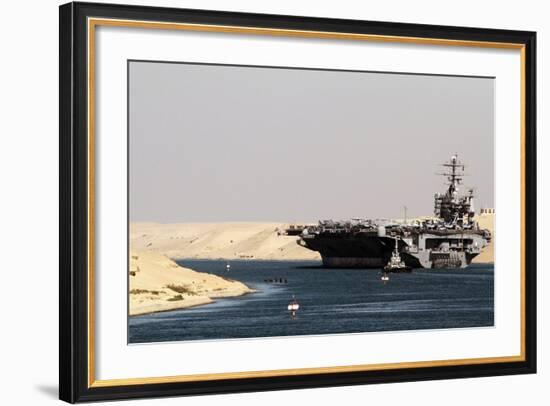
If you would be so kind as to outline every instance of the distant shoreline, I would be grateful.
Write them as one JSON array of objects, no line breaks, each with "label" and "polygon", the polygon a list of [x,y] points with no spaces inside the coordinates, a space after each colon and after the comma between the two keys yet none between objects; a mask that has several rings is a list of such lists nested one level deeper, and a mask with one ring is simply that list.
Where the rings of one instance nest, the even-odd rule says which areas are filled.
[{"label": "distant shoreline", "polygon": [[174,259],[182,259],[186,258],[195,259],[244,260],[252,259],[267,260],[321,260],[319,253],[312,251],[297,244],[298,236],[279,235],[279,232],[288,226],[284,223],[263,223],[242,222],[238,223],[186,223],[178,224],[130,223],[130,244],[132,249],[155,251]]},{"label": "distant shoreline", "polygon": [[317,262],[322,263],[322,259],[298,259],[286,258],[282,259],[266,258],[268,259],[260,258],[225,258],[221,257],[219,258],[215,258],[187,257],[169,257],[174,261],[222,261],[233,262],[237,261],[248,262],[256,261],[271,262]]}]

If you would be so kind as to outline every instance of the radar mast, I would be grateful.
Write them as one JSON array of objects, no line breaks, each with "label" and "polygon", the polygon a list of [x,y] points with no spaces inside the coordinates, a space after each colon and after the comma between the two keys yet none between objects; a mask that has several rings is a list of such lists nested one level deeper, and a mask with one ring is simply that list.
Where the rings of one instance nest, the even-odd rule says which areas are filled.
[{"label": "radar mast", "polygon": [[434,197],[434,214],[446,223],[461,226],[471,226],[473,222],[474,211],[473,200],[473,189],[470,189],[466,195],[459,195],[459,186],[463,184],[465,166],[458,158],[458,154],[454,154],[448,162],[441,164],[446,170],[442,173],[437,174],[447,178],[447,182],[448,188],[445,194],[436,193]]}]

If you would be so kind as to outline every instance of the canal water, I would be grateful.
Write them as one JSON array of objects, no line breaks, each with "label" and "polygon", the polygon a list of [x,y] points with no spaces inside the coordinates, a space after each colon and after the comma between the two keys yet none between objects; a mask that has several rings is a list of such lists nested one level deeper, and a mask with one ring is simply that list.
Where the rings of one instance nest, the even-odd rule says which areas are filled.
[{"label": "canal water", "polygon": [[[187,309],[130,317],[129,322],[129,343],[134,343],[305,335],[429,329],[437,329],[494,326],[494,271],[492,265],[473,265],[465,269],[432,270],[418,269],[409,274],[392,274],[388,283],[380,281],[381,271],[354,269],[329,269],[320,267],[318,262],[298,261],[231,261],[230,271],[226,270],[227,261],[205,260],[180,260],[179,265],[199,271],[207,272],[243,282],[258,292],[235,298],[217,299],[215,303]],[[295,317],[292,317],[286,307],[294,296],[301,306]]]}]

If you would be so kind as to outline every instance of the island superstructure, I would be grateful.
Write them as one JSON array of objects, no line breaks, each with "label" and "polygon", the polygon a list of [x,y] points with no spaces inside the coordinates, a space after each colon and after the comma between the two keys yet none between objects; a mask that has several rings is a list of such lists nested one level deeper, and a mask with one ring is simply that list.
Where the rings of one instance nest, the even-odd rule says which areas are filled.
[{"label": "island superstructure", "polygon": [[463,196],[459,192],[459,187],[463,182],[465,165],[458,160],[457,155],[453,155],[449,162],[444,163],[445,172],[441,174],[448,180],[448,187],[445,193],[435,193],[434,198],[434,217],[420,220],[402,221],[363,219],[353,219],[345,221],[324,220],[313,226],[304,227],[297,242],[301,246],[320,253],[324,266],[331,267],[383,268],[388,262],[396,243],[400,256],[406,265],[415,268],[462,268],[468,266],[471,262],[491,240],[490,230],[480,228],[475,220],[474,193],[470,188]]}]

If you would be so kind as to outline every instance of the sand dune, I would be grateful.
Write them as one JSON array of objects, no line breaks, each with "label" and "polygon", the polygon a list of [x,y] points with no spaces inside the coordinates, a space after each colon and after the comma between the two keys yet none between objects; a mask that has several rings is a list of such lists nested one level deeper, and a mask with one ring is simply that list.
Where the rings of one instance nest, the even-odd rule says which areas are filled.
[{"label": "sand dune", "polygon": [[130,297],[129,308],[130,315],[136,315],[189,307],[209,303],[215,298],[239,296],[253,291],[242,283],[213,275],[194,271],[180,266],[165,256],[158,253],[146,250],[137,250],[133,249],[130,254],[129,281],[129,293]]},{"label": "sand dune", "polygon": [[481,229],[487,229],[492,233],[492,237],[490,244],[482,250],[481,254],[474,258],[472,262],[475,263],[494,263],[494,243],[495,239],[494,226],[494,214],[481,214],[476,216],[476,220],[477,220]]},{"label": "sand dune", "polygon": [[171,224],[145,223],[131,223],[130,230],[130,241],[132,249],[145,249],[164,254],[171,258],[232,259],[289,260],[311,260],[320,259],[320,255],[316,252],[303,248],[296,243],[298,236],[279,236],[277,231],[284,228],[288,225],[281,223],[241,223],[193,223]]}]

